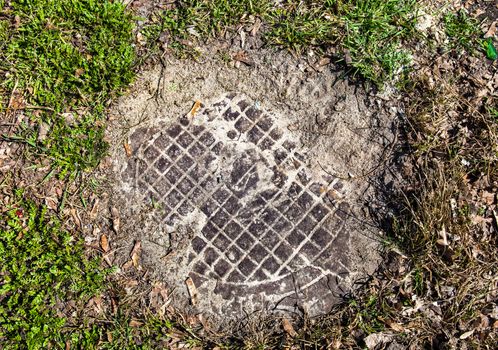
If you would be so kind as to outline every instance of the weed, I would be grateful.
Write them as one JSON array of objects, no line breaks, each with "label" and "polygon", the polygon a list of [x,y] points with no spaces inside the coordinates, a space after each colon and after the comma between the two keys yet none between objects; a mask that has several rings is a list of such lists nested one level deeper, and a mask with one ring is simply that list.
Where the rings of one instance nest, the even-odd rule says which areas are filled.
[{"label": "weed", "polygon": [[0,289],[0,340],[6,348],[22,348],[27,347],[31,349],[47,348],[51,342],[60,338],[65,319],[56,313],[56,305],[61,301],[74,300],[78,302],[102,290],[105,273],[101,268],[98,260],[85,258],[83,244],[77,241],[71,234],[61,228],[59,220],[49,216],[45,208],[39,207],[32,202],[23,198],[23,191],[17,190],[16,199],[1,216],[0,237],[0,274],[2,282]]},{"label": "weed", "polygon": [[452,49],[461,50],[463,49],[473,54],[479,47],[479,38],[482,33],[479,27],[478,21],[474,18],[467,15],[465,11],[461,10],[456,13],[450,12],[444,15],[443,20],[445,27],[445,31],[450,41],[448,46]]}]

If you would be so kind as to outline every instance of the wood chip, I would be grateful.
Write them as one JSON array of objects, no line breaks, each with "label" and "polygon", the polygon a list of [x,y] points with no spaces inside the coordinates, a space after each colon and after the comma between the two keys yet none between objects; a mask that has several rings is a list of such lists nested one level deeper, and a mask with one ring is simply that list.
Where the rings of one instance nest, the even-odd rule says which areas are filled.
[{"label": "wood chip", "polygon": [[188,291],[190,296],[191,302],[192,305],[194,306],[198,304],[198,293],[193,281],[190,277],[188,277],[185,282]]},{"label": "wood chip", "polygon": [[282,324],[285,332],[291,337],[293,338],[297,336],[298,335],[297,333],[294,329],[292,325],[288,319],[284,318],[282,320]]}]

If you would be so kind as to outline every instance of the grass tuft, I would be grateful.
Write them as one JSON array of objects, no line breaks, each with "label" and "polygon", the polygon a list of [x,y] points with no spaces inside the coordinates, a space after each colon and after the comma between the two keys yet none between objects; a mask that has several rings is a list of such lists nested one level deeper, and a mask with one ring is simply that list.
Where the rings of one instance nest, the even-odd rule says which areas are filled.
[{"label": "grass tuft", "polygon": [[474,53],[482,45],[479,45],[480,40],[479,40],[482,33],[480,29],[478,20],[472,17],[468,16],[464,10],[461,10],[456,13],[449,12],[443,16],[443,20],[445,28],[445,32],[449,40],[449,48],[457,50],[465,50],[470,53]]}]

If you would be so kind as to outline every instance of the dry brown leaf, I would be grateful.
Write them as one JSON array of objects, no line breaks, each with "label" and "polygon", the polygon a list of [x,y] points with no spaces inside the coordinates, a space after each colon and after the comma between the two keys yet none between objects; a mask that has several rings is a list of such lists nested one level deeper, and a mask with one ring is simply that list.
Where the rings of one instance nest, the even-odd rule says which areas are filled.
[{"label": "dry brown leaf", "polygon": [[495,200],[495,193],[484,191],[483,191],[482,195],[482,199],[484,200],[487,205],[491,205],[494,204]]},{"label": "dry brown leaf", "polygon": [[16,92],[15,91],[12,95],[10,100],[9,101],[8,108],[15,110],[17,110],[24,109],[26,105],[25,101],[23,97],[20,93]]},{"label": "dry brown leaf", "polygon": [[187,117],[191,119],[194,118],[201,106],[201,102],[197,100],[194,104],[193,106],[187,115]]},{"label": "dry brown leaf", "polygon": [[400,324],[396,322],[390,321],[392,320],[387,320],[386,322],[390,328],[397,332],[401,332],[400,333],[405,331],[405,328]]},{"label": "dry brown leaf", "polygon": [[41,122],[39,126],[39,130],[37,138],[38,143],[39,142],[43,142],[47,137],[47,136],[49,128],[49,125],[46,123]]},{"label": "dry brown leaf", "polygon": [[496,33],[497,29],[497,25],[498,21],[494,21],[490,26],[484,36],[484,38],[493,37]]},{"label": "dry brown leaf", "polygon": [[58,207],[58,203],[57,199],[56,199],[52,197],[46,197],[45,199],[45,203],[47,207],[48,208],[55,211]]},{"label": "dry brown leaf", "polygon": [[193,281],[192,278],[188,277],[185,282],[188,291],[190,296],[191,302],[191,303],[193,306],[197,305],[198,301],[198,293]]},{"label": "dry brown leaf", "polygon": [[102,234],[100,240],[100,245],[102,249],[104,252],[108,252],[110,248],[110,246],[106,234]]},{"label": "dry brown leaf", "polygon": [[81,218],[80,220],[78,213],[77,215],[76,209],[72,208],[70,211],[70,213],[76,226],[79,228],[77,229],[81,229]]},{"label": "dry brown leaf", "polygon": [[97,216],[100,201],[99,198],[95,198],[92,208],[89,214],[91,220],[95,220]]},{"label": "dry brown leaf", "polygon": [[131,157],[132,155],[132,151],[131,147],[128,142],[125,141],[123,144],[123,146],[125,150],[126,155],[127,157]]},{"label": "dry brown leaf", "polygon": [[232,58],[236,61],[239,62],[243,63],[249,66],[253,66],[255,64],[253,60],[248,56],[246,51],[242,50],[240,50],[234,54]]},{"label": "dry brown leaf", "polygon": [[340,349],[342,345],[342,342],[341,341],[336,339],[337,340],[333,340],[332,343],[329,344],[331,350],[332,349]]},{"label": "dry brown leaf", "polygon": [[133,261],[130,260],[123,264],[121,268],[124,270],[126,270],[130,269],[133,265]]},{"label": "dry brown leaf", "polygon": [[337,191],[333,189],[330,189],[327,193],[329,197],[333,200],[338,200],[342,198],[342,195]]},{"label": "dry brown leaf", "polygon": [[139,327],[143,325],[144,324],[136,319],[132,318],[129,324],[131,327],[135,328]]},{"label": "dry brown leaf", "polygon": [[79,68],[77,69],[76,69],[75,73],[75,77],[78,78],[82,75],[83,75],[85,71],[83,68]]},{"label": "dry brown leaf", "polygon": [[137,241],[134,246],[132,250],[130,255],[132,263],[135,268],[138,268],[139,266],[139,262],[141,251],[141,242],[139,241]]},{"label": "dry brown leaf", "polygon": [[19,28],[21,23],[21,19],[19,15],[15,15],[14,20],[14,28],[17,29]]},{"label": "dry brown leaf", "polygon": [[119,211],[114,207],[112,207],[111,210],[112,221],[113,229],[116,233],[118,233],[120,228],[120,222]]},{"label": "dry brown leaf", "polygon": [[318,62],[317,65],[321,67],[322,66],[328,65],[331,61],[330,58],[326,57],[322,57]]},{"label": "dry brown leaf", "polygon": [[102,302],[102,298],[101,296],[98,296],[91,298],[87,304],[88,309],[89,308],[93,308],[95,312],[95,313],[100,315],[104,313],[104,307]]},{"label": "dry brown leaf", "polygon": [[262,21],[258,18],[256,18],[255,22],[251,30],[250,29],[250,34],[252,37],[256,36],[256,35],[260,29],[262,24]]},{"label": "dry brown leaf", "polygon": [[288,319],[284,318],[282,320],[282,324],[285,332],[291,337],[293,338],[297,336],[298,335],[297,333],[294,329],[292,325]]},{"label": "dry brown leaf", "polygon": [[460,335],[459,339],[462,340],[469,338],[474,332],[474,330],[470,330],[472,331],[468,331],[464,333],[461,335]]}]

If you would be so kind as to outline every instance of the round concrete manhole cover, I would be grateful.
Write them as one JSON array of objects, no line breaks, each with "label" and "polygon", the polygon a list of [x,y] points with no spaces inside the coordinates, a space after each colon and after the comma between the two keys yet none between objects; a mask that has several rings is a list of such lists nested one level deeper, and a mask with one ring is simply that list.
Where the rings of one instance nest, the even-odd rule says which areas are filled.
[{"label": "round concrete manhole cover", "polygon": [[[142,249],[140,263],[149,279],[164,283],[171,292],[171,303],[180,310],[198,312],[221,321],[236,319],[257,310],[271,310],[288,312],[305,311],[312,316],[328,312],[344,293],[349,292],[355,280],[373,272],[378,263],[377,242],[373,237],[379,231],[371,224],[364,204],[376,201],[369,182],[371,171],[381,160],[390,119],[365,93],[330,72],[315,75],[304,73],[285,56],[276,55],[275,60],[281,63],[278,70],[262,61],[252,70],[232,70],[221,67],[213,60],[201,65],[185,65],[180,61],[144,74],[134,91],[119,102],[115,113],[121,115],[113,138],[127,137],[128,153],[117,147],[113,151],[114,172],[117,176],[112,201],[121,214],[121,229],[114,241],[121,254],[117,263],[125,264],[135,243],[140,240]],[[187,114],[195,95],[203,102],[198,109]],[[196,298],[192,298],[192,286],[196,291]]]},{"label": "round concrete manhole cover", "polygon": [[142,201],[154,204],[164,230],[179,234],[190,241],[182,255],[187,258],[180,270],[190,277],[199,290],[215,281],[211,299],[216,301],[217,306],[229,305],[230,309],[238,309],[243,305],[233,305],[242,296],[252,299],[270,300],[291,307],[298,283],[301,296],[311,301],[310,309],[323,309],[337,298],[341,282],[349,273],[350,234],[342,225],[348,213],[348,204],[341,201],[341,182],[322,171],[312,171],[306,150],[301,149],[277,117],[259,108],[257,104],[245,98],[230,95],[208,106],[202,106],[195,115],[185,116],[163,127],[139,128],[131,134],[130,143],[134,150],[122,177],[140,194]]}]

